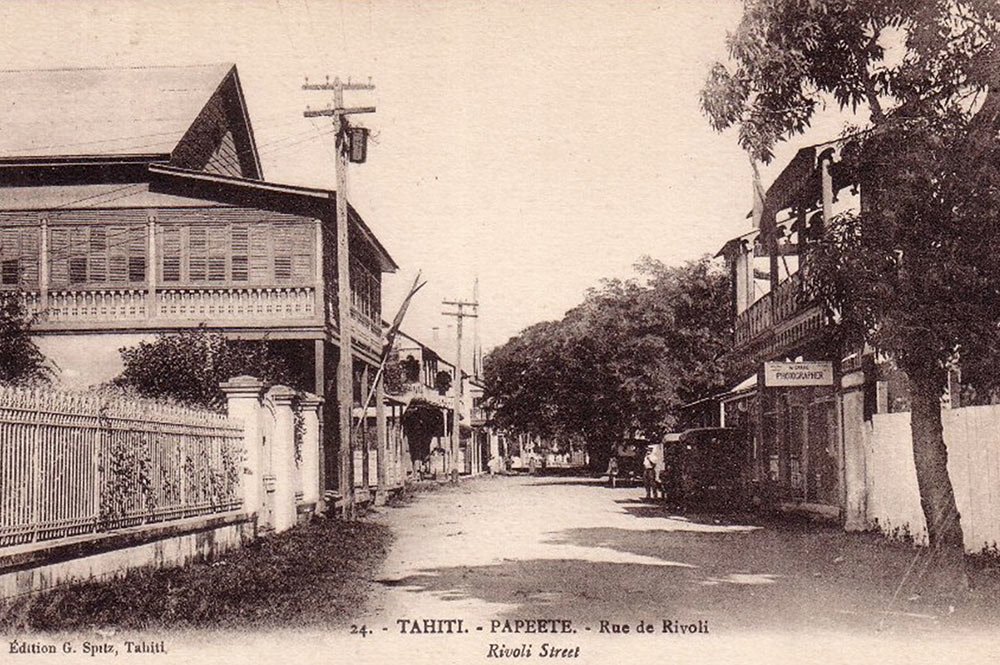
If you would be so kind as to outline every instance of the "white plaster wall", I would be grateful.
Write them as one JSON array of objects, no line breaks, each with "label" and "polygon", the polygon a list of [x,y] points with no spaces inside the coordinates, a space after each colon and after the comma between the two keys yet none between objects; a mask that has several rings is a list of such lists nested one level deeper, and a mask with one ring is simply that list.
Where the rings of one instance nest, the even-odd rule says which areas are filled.
[{"label": "white plaster wall", "polygon": [[[948,449],[948,467],[961,520],[966,551],[979,554],[984,548],[995,548],[1000,541],[1000,406],[981,406],[942,411],[945,444]],[[917,542],[926,543],[926,525],[921,508],[912,451],[909,413],[875,414],[873,421],[872,445],[868,471],[869,480],[868,519],[889,534],[901,529],[912,535]]]},{"label": "white plaster wall", "polygon": [[253,537],[253,522],[243,522],[218,527],[207,531],[187,533],[139,545],[0,575],[0,598],[9,598],[86,580],[103,580],[123,575],[129,570],[148,567],[159,568],[178,566],[197,560],[207,559],[237,549]]}]

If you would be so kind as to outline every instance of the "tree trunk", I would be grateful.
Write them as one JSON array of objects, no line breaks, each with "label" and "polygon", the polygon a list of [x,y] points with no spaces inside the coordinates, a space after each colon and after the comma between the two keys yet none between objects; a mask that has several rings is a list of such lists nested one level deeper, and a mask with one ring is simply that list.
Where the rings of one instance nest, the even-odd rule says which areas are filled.
[{"label": "tree trunk", "polygon": [[916,575],[907,581],[912,592],[930,594],[946,604],[962,598],[969,587],[969,578],[967,573],[962,531],[953,489],[947,466],[947,450],[943,437],[940,397],[945,383],[944,371],[935,367],[924,371],[908,372],[911,392],[911,429],[913,452],[922,510],[926,521],[930,551],[924,563],[915,570]]},{"label": "tree trunk", "polygon": [[944,372],[934,368],[933,370],[910,374],[911,400],[911,429],[914,460],[922,509],[926,520],[929,544],[933,548],[963,548],[963,537],[953,489],[947,467],[947,451],[943,436],[940,398],[944,384]]}]

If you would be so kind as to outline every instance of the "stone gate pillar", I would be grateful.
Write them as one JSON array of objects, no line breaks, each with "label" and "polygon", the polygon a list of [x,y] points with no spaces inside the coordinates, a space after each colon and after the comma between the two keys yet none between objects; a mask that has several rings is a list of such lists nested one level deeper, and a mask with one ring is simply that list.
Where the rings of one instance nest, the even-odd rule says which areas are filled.
[{"label": "stone gate pillar", "polygon": [[300,467],[301,471],[303,499],[303,503],[318,505],[322,490],[320,482],[321,447],[322,443],[321,439],[319,410],[325,400],[311,393],[305,393],[300,396],[298,404],[304,421]]},{"label": "stone gate pillar", "polygon": [[279,533],[294,526],[297,520],[296,491],[296,458],[293,405],[297,398],[296,392],[289,387],[278,385],[269,389],[265,396],[272,406],[274,413],[274,425],[272,447],[272,473],[275,479],[274,500],[274,531]]},{"label": "stone gate pillar", "polygon": [[242,421],[244,429],[244,451],[243,470],[241,477],[244,510],[249,514],[259,515],[263,501],[263,471],[261,455],[262,447],[260,413],[263,382],[252,376],[237,376],[219,385],[226,396],[228,415],[235,420]]}]

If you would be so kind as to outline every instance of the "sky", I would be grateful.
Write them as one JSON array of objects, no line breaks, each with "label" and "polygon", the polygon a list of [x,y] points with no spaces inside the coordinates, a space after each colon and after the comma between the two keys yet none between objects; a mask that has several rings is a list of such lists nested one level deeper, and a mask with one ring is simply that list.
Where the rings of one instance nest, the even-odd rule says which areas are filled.
[{"label": "sky", "polygon": [[[327,93],[302,91],[302,83],[337,76],[375,83],[375,92],[347,92],[347,105],[377,106],[377,113],[354,118],[373,132],[367,163],[350,167],[348,197],[401,267],[383,281],[384,318],[391,319],[419,269],[428,283],[412,304],[403,328],[447,354],[454,346],[454,319],[442,316],[441,300],[472,299],[474,280],[479,279],[479,337],[486,351],[535,322],[559,318],[604,277],[630,277],[633,264],[644,254],[674,265],[716,251],[729,239],[750,229],[751,169],[732,132],[714,133],[698,107],[698,94],[711,63],[725,58],[725,34],[738,23],[742,4],[736,0],[619,1],[327,0],[70,1],[8,0],[0,4],[0,67],[8,69],[237,63],[267,180],[335,189],[329,121],[302,117],[304,107],[322,108],[331,101]],[[827,122],[779,150],[775,166],[787,161],[798,147],[837,135],[840,125]],[[471,322],[463,346],[473,344]],[[765,185],[777,171],[764,169]]]}]

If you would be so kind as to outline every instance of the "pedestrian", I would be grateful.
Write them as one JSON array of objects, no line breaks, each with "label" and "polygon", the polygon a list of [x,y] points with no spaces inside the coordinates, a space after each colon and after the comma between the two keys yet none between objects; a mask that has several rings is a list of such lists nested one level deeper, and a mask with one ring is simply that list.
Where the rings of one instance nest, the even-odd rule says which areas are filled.
[{"label": "pedestrian", "polygon": [[656,461],[654,457],[654,453],[653,446],[647,446],[645,457],[643,461],[643,479],[647,500],[657,498],[656,473]]},{"label": "pedestrian", "polygon": [[609,486],[615,489],[617,481],[617,477],[619,469],[617,456],[613,455],[610,459],[607,471]]}]

